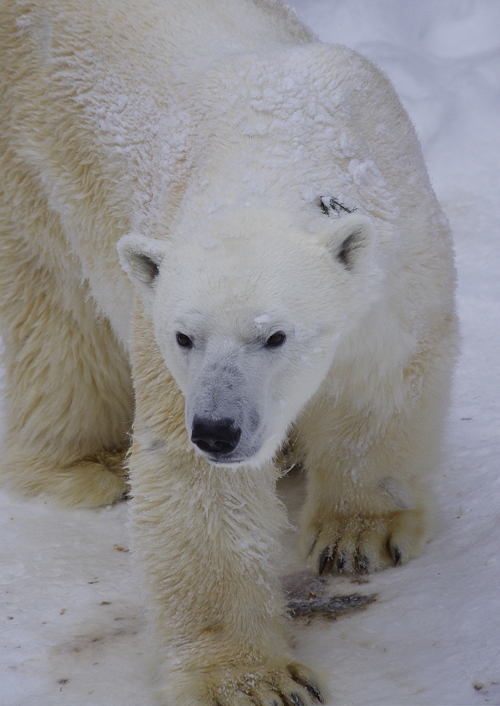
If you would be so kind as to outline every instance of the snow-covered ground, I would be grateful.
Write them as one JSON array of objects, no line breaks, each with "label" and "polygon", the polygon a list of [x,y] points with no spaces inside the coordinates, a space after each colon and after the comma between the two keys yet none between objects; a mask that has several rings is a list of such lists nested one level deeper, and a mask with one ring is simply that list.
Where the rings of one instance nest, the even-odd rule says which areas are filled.
[{"label": "snow-covered ground", "polygon": [[[455,232],[459,281],[458,300],[463,336],[463,352],[458,366],[449,426],[447,459],[437,481],[441,520],[438,535],[421,558],[405,566],[368,577],[367,583],[352,583],[349,578],[332,578],[331,591],[340,594],[376,594],[378,599],[362,611],[331,622],[318,620],[291,626],[297,658],[320,668],[331,692],[331,703],[357,705],[448,705],[500,704],[500,409],[500,2],[493,0],[294,0],[292,4],[323,41],[343,43],[366,54],[390,75],[419,132],[433,183]],[[153,706],[153,661],[137,585],[134,581],[127,545],[126,505],[95,511],[57,511],[39,502],[20,502],[0,493],[0,601],[0,705],[15,706]],[[300,499],[300,480],[291,477],[282,486],[294,519]],[[298,568],[297,558],[290,548],[289,570]],[[294,534],[285,538],[285,548],[293,547]]]}]

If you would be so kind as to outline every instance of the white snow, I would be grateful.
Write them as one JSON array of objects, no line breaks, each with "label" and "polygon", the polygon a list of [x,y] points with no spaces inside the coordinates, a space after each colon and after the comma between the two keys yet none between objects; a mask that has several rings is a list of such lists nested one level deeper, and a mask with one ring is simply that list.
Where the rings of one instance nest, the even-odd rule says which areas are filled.
[{"label": "white snow", "polygon": [[[500,4],[495,0],[295,0],[292,4],[323,41],[341,42],[364,53],[389,73],[418,130],[434,186],[454,229],[459,282],[458,297],[464,345],[457,371],[445,462],[436,482],[440,514],[439,532],[422,557],[406,566],[368,577],[368,583],[354,583],[348,578],[333,578],[335,593],[377,594],[377,599],[366,610],[335,621],[291,626],[297,658],[320,669],[331,692],[330,702],[345,705],[448,705],[500,704],[500,473],[499,403],[500,383],[500,167]],[[22,502],[0,492],[1,556],[0,563],[2,633],[0,667],[0,703],[6,706],[153,706],[153,660],[139,593],[127,553],[126,505],[98,511],[56,511],[41,501]],[[303,488],[296,477],[288,478],[281,488],[295,522]],[[295,549],[296,532],[284,537],[288,571],[301,569]]]}]

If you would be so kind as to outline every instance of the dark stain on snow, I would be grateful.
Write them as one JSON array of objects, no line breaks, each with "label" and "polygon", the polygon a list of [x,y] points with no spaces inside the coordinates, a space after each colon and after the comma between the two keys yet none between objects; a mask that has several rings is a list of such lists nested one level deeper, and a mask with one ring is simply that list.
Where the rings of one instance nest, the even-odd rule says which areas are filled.
[{"label": "dark stain on snow", "polygon": [[55,650],[56,653],[66,654],[73,653],[81,653],[98,646],[122,638],[133,636],[139,632],[138,628],[130,626],[126,626],[121,628],[108,630],[101,633],[75,636],[75,638],[58,646]]},{"label": "dark stain on snow", "polygon": [[283,578],[282,583],[287,602],[287,614],[292,619],[306,619],[308,623],[314,618],[321,618],[331,620],[335,620],[340,617],[365,608],[376,600],[376,594],[363,594],[331,595],[331,582],[325,577],[316,576],[308,573],[300,573]]}]

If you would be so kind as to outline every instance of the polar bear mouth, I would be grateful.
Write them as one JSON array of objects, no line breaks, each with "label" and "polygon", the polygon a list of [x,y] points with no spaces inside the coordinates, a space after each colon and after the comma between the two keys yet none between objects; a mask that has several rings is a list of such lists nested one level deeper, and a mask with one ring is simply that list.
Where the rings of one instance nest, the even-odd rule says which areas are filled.
[{"label": "polar bear mouth", "polygon": [[238,455],[239,456],[225,455],[227,456],[211,454],[204,452],[200,449],[199,451],[208,461],[214,465],[219,466],[239,466],[246,463],[247,464],[251,462],[255,457],[256,453],[249,454],[248,456]]},{"label": "polar bear mouth", "polygon": [[196,447],[197,451],[207,459],[212,464],[216,466],[241,466],[247,464],[259,464],[261,461],[259,452],[263,449],[260,444],[247,452],[242,450],[238,449],[238,454],[229,454],[225,455],[221,454],[208,453],[203,451],[197,446]]},{"label": "polar bear mouth", "polygon": [[249,461],[249,459],[241,458],[232,458],[216,457],[206,456],[207,460],[208,460],[213,464],[219,466],[224,465],[222,466],[241,465],[244,463]]}]

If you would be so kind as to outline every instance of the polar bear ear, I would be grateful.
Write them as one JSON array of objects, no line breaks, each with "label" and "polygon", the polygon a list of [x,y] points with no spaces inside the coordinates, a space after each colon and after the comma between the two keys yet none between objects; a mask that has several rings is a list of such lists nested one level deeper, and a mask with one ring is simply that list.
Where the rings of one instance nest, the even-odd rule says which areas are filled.
[{"label": "polar bear ear", "polygon": [[122,237],[119,241],[117,247],[119,255],[120,264],[133,282],[150,287],[152,287],[159,273],[161,265],[166,253],[164,244],[157,240],[134,234],[129,234]]},{"label": "polar bear ear", "polygon": [[333,257],[347,270],[352,271],[356,270],[364,263],[368,263],[371,259],[375,237],[375,230],[370,220],[365,216],[354,214],[344,216],[335,221],[323,236],[327,247]]}]

